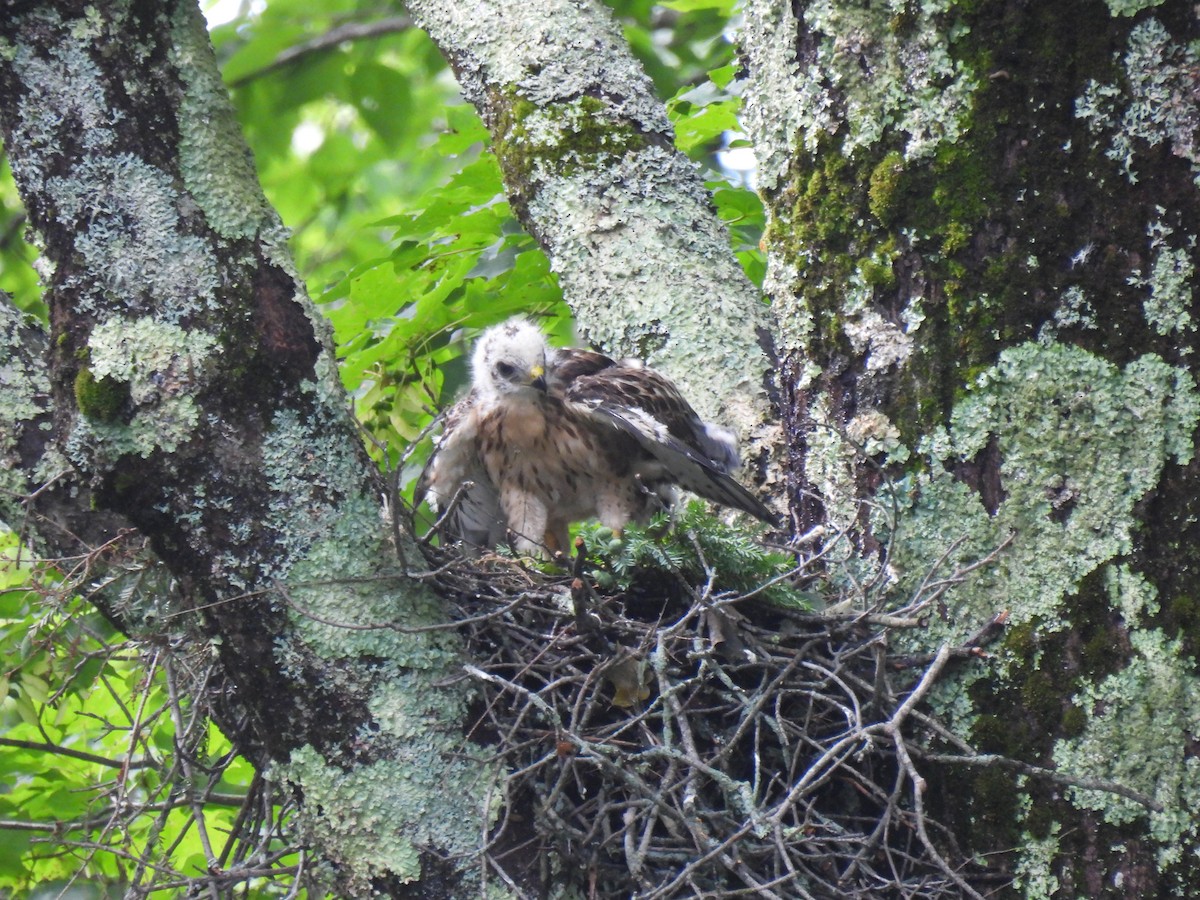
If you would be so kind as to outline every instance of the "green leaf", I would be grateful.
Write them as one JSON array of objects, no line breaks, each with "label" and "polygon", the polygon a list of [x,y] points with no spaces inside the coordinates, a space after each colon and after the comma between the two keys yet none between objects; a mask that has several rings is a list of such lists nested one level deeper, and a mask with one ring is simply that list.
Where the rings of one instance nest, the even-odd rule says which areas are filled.
[{"label": "green leaf", "polygon": [[207,871],[208,865],[207,859],[203,853],[192,853],[183,863],[181,869],[185,874],[193,876],[203,874]]},{"label": "green leaf", "polygon": [[439,135],[435,145],[437,152],[444,156],[456,156],[475,146],[487,146],[489,139],[487,128],[472,107],[462,104],[446,107],[446,130]]},{"label": "green leaf", "polygon": [[[34,591],[18,590],[7,590],[0,593],[0,619],[17,619],[26,616],[37,601],[38,596]],[[0,568],[0,581],[6,580],[4,571]],[[19,579],[13,578],[10,583],[19,583]]]},{"label": "green leaf", "polygon": [[734,63],[709,70],[707,74],[709,79],[721,89],[726,89],[736,76],[740,67]]},{"label": "green leaf", "polygon": [[760,224],[764,218],[764,213],[761,198],[753,191],[746,188],[734,188],[727,185],[722,185],[713,191],[713,199],[721,218],[727,221],[738,219],[752,219]]},{"label": "green leaf", "polygon": [[15,879],[26,874],[26,868],[22,860],[25,853],[29,850],[33,835],[27,832],[14,831],[6,833],[4,840],[0,842],[0,885],[7,879]]},{"label": "green leaf", "polygon": [[44,703],[50,698],[50,684],[43,678],[26,671],[21,673],[19,680],[19,689],[34,703]]},{"label": "green leaf", "polygon": [[412,96],[408,78],[394,69],[378,63],[367,63],[357,67],[349,81],[356,106],[364,119],[388,144],[397,145],[408,135],[408,122]]},{"label": "green leaf", "polygon": [[713,143],[727,132],[736,131],[740,128],[737,113],[740,103],[735,97],[702,105],[695,105],[681,101],[671,108],[676,135],[676,144],[683,152],[688,153]]},{"label": "green leaf", "polygon": [[303,27],[296,24],[291,25],[281,22],[275,22],[270,27],[250,29],[246,33],[252,35],[252,39],[244,42],[223,64],[222,73],[227,82],[236,82],[255,72],[264,69],[276,59],[280,53],[305,39],[307,35]]},{"label": "green leaf", "polygon": [[660,0],[661,6],[683,12],[706,11],[713,11],[726,18],[730,16],[734,9],[736,0]]},{"label": "green leaf", "polygon": [[46,809],[52,818],[59,820],[67,821],[81,817],[87,813],[93,802],[89,792],[81,791],[74,778],[59,787],[43,795],[46,800]]}]

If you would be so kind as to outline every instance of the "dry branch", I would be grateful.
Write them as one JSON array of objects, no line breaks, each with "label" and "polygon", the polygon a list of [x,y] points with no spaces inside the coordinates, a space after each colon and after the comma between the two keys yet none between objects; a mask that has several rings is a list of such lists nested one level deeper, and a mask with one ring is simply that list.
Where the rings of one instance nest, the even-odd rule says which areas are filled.
[{"label": "dry branch", "polygon": [[[919,626],[920,612],[967,573],[930,573],[908,602],[835,617],[782,609],[751,593],[735,596],[713,592],[711,578],[698,585],[658,577],[607,598],[586,581],[580,555],[570,575],[541,577],[536,587],[518,563],[491,558],[453,565],[428,546],[441,591],[457,602],[472,661],[464,669],[478,682],[482,698],[472,732],[491,745],[509,773],[502,785],[511,806],[534,809],[540,843],[513,848],[498,828],[492,835],[488,868],[503,880],[531,854],[557,853],[566,864],[586,871],[596,896],[655,898],[722,896],[852,898],[981,896],[971,884],[990,880],[989,872],[963,858],[947,834],[925,813],[919,761],[930,752],[953,755],[920,707],[924,697],[949,665],[979,654],[980,639],[970,648],[944,647],[919,667],[909,658],[900,665],[886,653],[888,631]],[[795,575],[813,578],[802,561]]]}]

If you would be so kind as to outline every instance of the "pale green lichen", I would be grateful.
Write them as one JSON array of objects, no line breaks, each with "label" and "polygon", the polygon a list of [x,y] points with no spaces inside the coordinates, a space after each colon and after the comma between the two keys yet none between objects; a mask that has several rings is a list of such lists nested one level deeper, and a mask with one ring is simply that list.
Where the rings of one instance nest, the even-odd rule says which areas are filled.
[{"label": "pale green lichen", "polygon": [[325,538],[313,544],[289,571],[286,582],[293,605],[291,615],[296,633],[312,650],[329,659],[367,655],[384,659],[407,669],[442,670],[457,659],[458,643],[449,630],[418,634],[406,633],[404,629],[441,623],[445,612],[431,591],[413,586],[400,572],[394,552],[386,543],[377,503],[373,498],[362,496],[346,501],[321,525]]},{"label": "pale green lichen", "polygon": [[[97,31],[102,25],[92,9],[64,24],[57,12],[38,13],[50,28],[59,28],[67,38],[45,55],[22,45],[13,48],[14,63],[26,88],[14,125],[23,145],[32,150],[27,161],[28,171],[47,173],[46,190],[52,195],[61,224],[81,229],[76,244],[90,272],[100,274],[106,298],[131,309],[147,303],[155,304],[161,318],[177,322],[215,306],[217,265],[210,245],[182,222],[197,201],[211,228],[230,238],[264,237],[271,245],[282,246],[285,238],[281,224],[265,200],[218,71],[200,12],[194,5],[175,4],[170,56],[186,89],[175,121],[179,124],[181,172],[188,194],[180,190],[173,175],[118,149],[123,113],[108,98],[101,71],[93,60]],[[78,135],[88,158],[64,173],[55,168],[58,123],[38,114],[43,109],[58,109],[60,117],[79,123]],[[117,22],[130,14],[127,8],[110,12],[109,18]],[[85,291],[81,309],[90,311],[97,303]]]},{"label": "pale green lichen", "polygon": [[128,424],[80,419],[68,439],[64,451],[78,465],[90,465],[97,459],[108,465],[127,454],[145,458],[156,452],[171,453],[192,436],[199,419],[199,411],[192,397],[184,396],[165,404],[150,417],[136,417]]},{"label": "pale green lichen", "polygon": [[1161,5],[1165,0],[1105,0],[1108,6],[1111,14],[1115,16],[1132,16],[1144,9],[1152,8]]},{"label": "pale green lichen", "polygon": [[[1059,851],[1061,826],[1056,822],[1051,825],[1049,834],[1040,838],[1027,833],[1022,836],[1020,851],[1014,867],[1014,887],[1019,889],[1024,900],[1050,900],[1058,895],[1060,881],[1053,873],[1053,865]],[[1030,802],[1027,795],[1022,795],[1020,803],[1026,816],[1029,812]]]},{"label": "pale green lichen", "polygon": [[[61,223],[86,222],[74,244],[86,265],[86,277],[98,276],[107,305],[119,305],[131,311],[152,304],[164,321],[179,322],[217,305],[217,260],[205,241],[180,229],[179,205],[181,199],[169,175],[129,154],[98,155],[80,163],[68,176],[49,178],[46,188],[55,195]],[[97,305],[89,291],[80,307],[88,311]]]},{"label": "pale green lichen", "polygon": [[[215,564],[234,587],[247,588],[259,581],[285,578],[346,512],[343,508],[346,486],[358,483],[363,489],[370,483],[363,477],[362,462],[347,435],[352,434],[343,395],[335,387],[319,390],[310,386],[319,399],[307,418],[288,408],[277,412],[265,432],[259,452],[271,494],[270,505],[257,525],[276,537],[277,546],[267,551],[268,560],[246,561],[236,545]],[[212,496],[207,502],[214,506],[237,502],[237,498]],[[379,527],[377,510],[369,518]]]},{"label": "pale green lichen", "polygon": [[843,329],[856,353],[866,359],[866,372],[882,371],[903,364],[912,354],[914,340],[893,322],[887,320],[876,309],[866,309],[855,318],[846,319]]},{"label": "pale green lichen", "polygon": [[1091,80],[1076,102],[1076,115],[1085,120],[1094,134],[1111,133],[1105,154],[1118,163],[1131,182],[1137,182],[1137,160],[1139,141],[1153,147],[1166,142],[1174,154],[1190,161],[1196,183],[1200,186],[1200,119],[1195,115],[1194,74],[1200,63],[1200,46],[1175,41],[1160,20],[1151,18],[1135,26],[1130,33],[1126,52],[1121,62],[1125,77],[1123,86]]},{"label": "pale green lichen", "polygon": [[73,39],[82,43],[92,42],[104,33],[104,19],[99,10],[94,7],[88,7],[83,10],[82,18],[74,19],[70,24],[70,32]]},{"label": "pale green lichen", "polygon": [[[938,144],[956,140],[967,128],[978,79],[950,54],[950,46],[967,32],[963,26],[946,25],[945,17],[955,5],[947,0],[933,0],[916,5],[900,0],[874,4],[826,0],[803,5],[804,26],[816,37],[816,61],[808,71],[801,71],[795,59],[797,24],[788,4],[752,0],[746,7],[746,38],[742,43],[750,54],[750,85],[745,120],[760,162],[760,184],[768,189],[778,183],[797,147],[815,151],[821,138],[844,126],[847,130],[843,153],[875,144],[889,128],[907,135],[904,157],[915,160],[930,155]],[[906,20],[903,30],[892,26],[898,17]]]},{"label": "pale green lichen", "polygon": [[880,450],[901,459],[908,450],[892,435],[892,423],[884,417],[866,413],[852,421],[844,434],[842,425],[832,413],[827,395],[822,393],[815,397],[809,409],[812,427],[807,436],[806,477],[821,497],[824,505],[826,538],[822,550],[822,558],[829,567],[830,576],[838,597],[832,604],[840,611],[862,609],[876,600],[871,586],[890,580],[890,564],[859,553],[852,541],[845,537],[855,529],[863,508],[856,496],[857,468],[864,451]]},{"label": "pale green lichen", "polygon": [[206,385],[214,372],[220,350],[215,338],[206,332],[144,317],[133,319],[115,317],[95,326],[88,340],[88,366],[96,378],[109,377],[129,385],[131,399],[135,405],[160,404],[182,393],[193,393]]},{"label": "pale green lichen", "polygon": [[[362,479],[363,456],[346,439],[348,428],[338,407],[322,403],[307,419],[292,411],[277,413],[263,440],[261,452],[273,498],[261,525],[280,536],[276,567],[259,575],[275,581],[291,627],[274,649],[282,671],[298,673],[317,657],[329,663],[327,687],[371,711],[371,724],[346,737],[346,744],[385,760],[361,766],[328,765],[312,747],[300,748],[279,774],[297,784],[306,799],[299,818],[324,856],[340,863],[339,886],[351,895],[367,895],[375,876],[415,882],[422,876],[421,854],[462,859],[480,852],[479,838],[493,823],[503,797],[497,768],[468,753],[461,727],[467,716],[468,688],[459,677],[460,646],[454,629],[439,628],[446,616],[435,595],[408,577],[388,540],[371,480]],[[476,867],[459,862],[456,867],[468,873],[461,896],[479,896]],[[336,385],[313,385],[314,394],[337,391]]]},{"label": "pale green lichen", "polygon": [[24,474],[17,466],[19,461],[18,446],[19,436],[43,410],[39,398],[48,397],[50,388],[47,372],[22,350],[23,339],[20,312],[10,305],[4,295],[0,293],[0,390],[3,394],[3,401],[0,405],[0,489],[6,498],[22,497],[26,494],[28,483]]},{"label": "pale green lichen", "polygon": [[873,305],[880,273],[886,273],[890,278],[893,264],[899,253],[893,249],[877,248],[869,257],[859,260],[843,289],[841,311],[845,318],[843,331],[857,355],[865,359],[867,373],[877,372],[904,365],[913,352],[914,340],[909,333],[917,329],[924,317],[920,312],[920,297],[915,297],[905,309],[905,328],[885,316]]},{"label": "pale green lichen", "polygon": [[1153,260],[1149,274],[1145,274],[1139,269],[1134,269],[1128,279],[1130,285],[1146,289],[1149,295],[1143,306],[1148,323],[1162,336],[1196,329],[1190,311],[1192,302],[1195,268],[1191,258],[1196,248],[1196,236],[1185,238],[1186,248],[1171,245],[1168,239],[1175,232],[1160,220],[1151,224],[1148,229]]},{"label": "pale green lichen", "polygon": [[3,390],[4,401],[0,406],[0,456],[6,456],[15,449],[15,440],[21,426],[35,418],[42,410],[36,398],[48,396],[50,388],[48,378],[44,369],[31,366],[26,356],[18,349],[22,340],[20,326],[21,314],[0,296],[0,386]]},{"label": "pale green lichen", "polygon": [[1072,285],[1063,291],[1060,300],[1053,313],[1053,318],[1045,323],[1039,331],[1038,340],[1043,343],[1048,344],[1056,340],[1061,329],[1074,328],[1093,330],[1097,328],[1096,314],[1085,290],[1077,285]]},{"label": "pale green lichen", "polygon": [[749,60],[749,84],[741,119],[753,141],[757,164],[756,182],[761,189],[774,189],[789,167],[795,146],[793,141],[814,130],[831,132],[836,128],[835,113],[822,95],[821,82],[810,72],[802,72],[795,56],[798,24],[790,5],[769,0],[745,0],[742,33],[738,41]]},{"label": "pale green lichen", "polygon": [[[979,377],[970,394],[957,404],[948,430],[936,429],[918,448],[930,459],[929,469],[906,476],[880,508],[895,503],[900,509],[891,561],[908,585],[922,578],[946,551],[949,540],[963,540],[946,564],[949,568],[983,558],[1012,536],[1012,545],[967,588],[952,593],[953,616],[931,622],[933,633],[960,639],[1006,608],[1013,624],[1034,620],[1058,621],[1059,606],[1085,576],[1110,559],[1131,550],[1135,504],[1156,485],[1164,464],[1172,460],[1184,464],[1193,457],[1192,434],[1200,418],[1200,400],[1190,374],[1148,354],[1121,369],[1081,349],[1033,342],[1005,350],[996,365]],[[947,471],[970,461],[991,442],[996,442],[1003,499],[990,515],[976,490]]]},{"label": "pale green lichen", "polygon": [[923,307],[923,298],[919,295],[914,295],[901,312],[900,317],[906,334],[911,334],[920,328],[926,317]]},{"label": "pale green lichen", "polygon": [[[100,69],[92,59],[92,39],[76,35],[43,54],[23,45],[16,49],[13,64],[25,87],[13,126],[27,152],[26,174],[45,173],[44,189],[62,226],[78,230],[74,246],[84,264],[79,271],[98,276],[106,301],[130,309],[152,303],[161,310],[161,317],[176,322],[215,304],[217,266],[210,248],[199,238],[180,229],[182,201],[171,175],[117,148],[124,115],[108,98]],[[78,124],[78,138],[87,156],[65,172],[57,164],[60,121],[64,118]],[[79,308],[85,312],[96,308],[95,286],[83,283],[81,273],[60,286],[65,289],[81,288]],[[49,27],[63,27],[57,13],[42,13]],[[90,20],[78,20],[74,32],[91,33]],[[42,111],[56,109],[57,117],[48,119]]]},{"label": "pale green lichen", "polygon": [[178,120],[180,132],[179,152],[181,172],[188,191],[202,208],[209,226],[227,238],[254,238],[262,229],[281,229],[278,218],[268,204],[257,179],[253,159],[242,135],[217,67],[202,15],[194,4],[175,4],[171,36],[171,59],[178,71],[185,90],[181,98]]},{"label": "pale green lichen", "polygon": [[826,519],[831,528],[840,531],[852,529],[859,514],[860,505],[856,498],[856,467],[858,448],[843,439],[840,433],[840,424],[831,413],[828,397],[821,393],[811,405],[809,411],[813,426],[808,438],[808,449],[805,475],[824,501]]},{"label": "pale green lichen", "polygon": [[846,436],[857,445],[860,452],[871,458],[881,454],[885,455],[885,462],[889,464],[902,464],[910,458],[910,450],[902,443],[899,430],[888,417],[876,410],[867,410],[856,415],[846,426]]},{"label": "pale green lichen", "polygon": [[[373,876],[391,875],[406,883],[421,878],[421,852],[465,858],[479,852],[479,836],[493,824],[502,800],[499,769],[466,753],[460,725],[467,716],[467,690],[457,675],[460,647],[451,629],[419,629],[444,623],[444,612],[432,593],[405,577],[384,537],[376,501],[365,495],[353,497],[334,509],[321,508],[312,488],[299,483],[307,475],[303,465],[281,487],[291,485],[318,504],[313,510],[326,535],[291,565],[280,587],[292,626],[291,635],[276,646],[277,659],[286,672],[313,654],[343,666],[333,667],[331,687],[367,705],[373,726],[346,738],[361,748],[381,747],[387,760],[348,769],[326,765],[312,748],[297,750],[281,774],[302,786],[306,803],[300,817],[327,857],[343,861],[350,892],[365,890]],[[367,682],[362,679],[362,660],[374,660]]]},{"label": "pale green lichen", "polygon": [[[1176,644],[1158,632],[1142,630],[1158,610],[1155,592],[1136,572],[1113,562],[1132,551],[1138,501],[1155,488],[1167,463],[1187,464],[1194,456],[1193,435],[1200,418],[1200,396],[1190,373],[1147,354],[1120,368],[1077,347],[1033,342],[1008,349],[957,404],[948,429],[935,431],[918,448],[930,461],[927,470],[906,476],[879,503],[873,521],[890,521],[889,504],[898,506],[898,521],[891,533],[892,594],[906,603],[921,599],[917,587],[931,571],[942,578],[1013,540],[995,559],[941,599],[942,614],[931,615],[922,642],[960,641],[1001,612],[1008,612],[1010,628],[1033,622],[1043,637],[1070,626],[1067,604],[1088,576],[1100,571],[1111,606],[1127,623],[1134,652],[1130,665],[1098,684],[1084,687],[1078,701],[1088,716],[1081,735],[1060,742],[1053,753],[1060,769],[1073,775],[1111,780],[1141,790],[1164,803],[1164,812],[1151,814],[1151,834],[1163,842],[1162,863],[1172,862],[1171,848],[1192,826],[1190,814],[1200,800],[1200,775],[1184,749],[1200,730],[1198,687]],[[932,699],[948,720],[965,729],[975,720],[970,686],[982,677],[1001,678],[1016,665],[1035,671],[1043,664],[1043,647],[1034,645],[1022,655],[1001,647],[989,669],[974,669],[939,687]],[[1016,882],[1025,897],[1051,897],[1059,886],[1051,868],[1059,847],[1057,823],[1047,836],[1026,835],[1016,861]],[[1000,491],[993,513],[984,508],[978,487],[953,474],[971,465],[988,446],[999,461]],[[1101,811],[1114,825],[1128,822],[1148,810],[1110,793],[1071,790],[1072,803]]]},{"label": "pale green lichen", "polygon": [[56,445],[51,445],[37,462],[32,471],[33,482],[37,484],[45,484],[53,482],[76,473],[70,461]]},{"label": "pale green lichen", "polygon": [[[369,896],[373,877],[393,877],[406,884],[421,878],[421,853],[427,850],[437,856],[469,857],[480,851],[478,838],[494,820],[495,808],[487,803],[486,785],[472,784],[481,780],[479,768],[464,761],[439,760],[447,765],[430,764],[448,748],[413,744],[397,758],[345,770],[327,764],[311,746],[294,751],[288,764],[279,768],[279,776],[303,785],[304,801],[303,825],[328,860],[339,861],[350,870],[342,872],[342,890],[358,896]],[[456,864],[478,888],[477,867],[461,863]],[[444,782],[435,781],[431,768],[448,777]],[[471,889],[466,884],[460,896],[471,896]]]},{"label": "pale green lichen", "polygon": [[[809,346],[815,332],[815,324],[810,305],[808,292],[801,289],[804,283],[802,275],[795,261],[788,259],[786,253],[772,251],[768,256],[762,291],[768,296],[776,298],[786,298],[791,307],[791,314],[779,316],[775,342],[778,349],[784,352]],[[809,362],[806,380],[796,386],[802,389],[807,388],[815,376],[819,374],[819,368]],[[772,214],[769,204],[766,209],[769,218]]]},{"label": "pale green lichen", "polygon": [[[1180,861],[1183,841],[1194,838],[1198,828],[1194,812],[1200,805],[1200,762],[1188,749],[1200,736],[1200,681],[1184,663],[1180,643],[1155,629],[1135,628],[1128,633],[1134,654],[1126,667],[1097,684],[1085,686],[1077,702],[1089,713],[1085,730],[1079,737],[1057,742],[1053,755],[1058,769],[1071,776],[1111,781],[1146,794],[1162,804],[1162,811],[1149,811],[1150,835],[1160,843],[1159,864],[1164,867]],[[1148,814],[1146,808],[1130,799],[1107,792],[1072,787],[1069,798],[1077,807],[1099,811],[1107,822],[1116,825],[1132,822]],[[1136,602],[1143,607],[1155,603],[1155,589],[1135,574],[1124,570],[1120,577],[1120,595],[1111,598],[1126,609],[1131,602],[1130,593],[1140,594]]]},{"label": "pale green lichen", "polygon": [[568,0],[528,0],[516,7],[501,0],[482,0],[467,6],[430,0],[412,0],[406,8],[445,51],[457,58],[456,75],[471,102],[477,102],[491,85],[512,85],[533,104],[541,106],[587,95],[606,97],[617,119],[637,123],[642,132],[670,133],[666,113],[645,73],[635,64],[626,41],[612,13],[601,5],[572,3]]},{"label": "pale green lichen", "polygon": [[1104,570],[1105,590],[1113,607],[1121,616],[1123,622],[1130,628],[1145,626],[1147,620],[1159,613],[1160,607],[1156,589],[1126,564],[1107,565]]},{"label": "pale green lichen", "polygon": [[442,621],[443,611],[435,596],[403,575],[395,549],[389,545],[377,498],[365,492],[370,482],[361,481],[363,490],[333,503],[327,498],[341,496],[343,486],[355,483],[362,466],[361,456],[345,438],[346,430],[335,416],[305,420],[293,411],[278,412],[262,442],[261,456],[271,489],[272,502],[262,524],[286,541],[277,569],[267,574],[282,580],[291,600],[290,614],[296,634],[306,648],[329,660],[367,655],[410,669],[442,671],[456,659],[457,643],[449,631],[413,635],[398,627],[430,626]]},{"label": "pale green lichen", "polygon": [[[835,87],[846,98],[845,117],[851,131],[843,152],[878,142],[886,128],[894,127],[909,137],[904,152],[908,160],[926,157],[941,141],[953,142],[966,128],[976,84],[975,77],[950,55],[949,48],[966,30],[947,29],[941,19],[955,6],[948,0],[921,3],[902,36],[888,25],[893,17],[908,14],[914,7],[903,0],[893,0],[878,7],[827,0],[807,5],[803,16],[810,27],[824,37],[818,53],[818,69],[834,74]],[[815,150],[817,134],[806,136],[806,147]]]},{"label": "pale green lichen", "polygon": [[127,422],[115,421],[113,416],[89,415],[86,409],[68,439],[67,454],[79,464],[94,456],[111,462],[127,454],[146,457],[155,452],[172,452],[193,437],[200,418],[193,394],[207,383],[216,367],[217,342],[210,334],[146,317],[128,320],[117,317],[97,325],[89,336],[84,370],[94,383],[107,385],[110,391],[119,389],[132,405],[132,418]]},{"label": "pale green lichen", "polygon": [[[35,168],[44,172],[49,169],[47,157],[56,151],[59,120],[46,117],[41,111],[55,109],[61,118],[69,118],[79,124],[79,137],[86,149],[99,152],[115,145],[115,130],[125,116],[114,104],[109,104],[102,86],[101,74],[82,43],[65,42],[44,55],[24,44],[18,44],[12,52],[13,65],[27,89],[18,102],[18,114],[12,123],[22,145],[31,151],[31,162]],[[51,28],[61,23],[56,12],[42,12],[42,16]]]},{"label": "pale green lichen", "polygon": [[1150,298],[1143,304],[1147,319],[1161,335],[1195,329],[1189,309],[1192,299],[1192,287],[1195,270],[1189,253],[1181,248],[1163,250],[1156,257],[1147,284],[1150,290]]}]

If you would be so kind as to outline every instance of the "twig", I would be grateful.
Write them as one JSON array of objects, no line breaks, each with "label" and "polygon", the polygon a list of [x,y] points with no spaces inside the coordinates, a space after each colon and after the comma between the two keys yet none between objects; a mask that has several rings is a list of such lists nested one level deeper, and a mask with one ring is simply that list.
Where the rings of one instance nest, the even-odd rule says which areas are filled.
[{"label": "twig", "polygon": [[1150,796],[1121,784],[1106,780],[1082,777],[1030,764],[996,754],[986,754],[962,755],[933,753],[921,750],[913,753],[921,759],[940,764],[1006,768],[1017,772],[1072,788],[1109,793],[1126,798],[1154,812],[1163,812],[1165,808],[1162,803]]},{"label": "twig", "polygon": [[350,22],[335,28],[306,42],[294,45],[281,52],[268,64],[228,83],[231,89],[237,89],[251,82],[297,62],[307,56],[330,49],[347,42],[372,38],[410,29],[413,24],[408,16],[395,16],[371,22]]}]

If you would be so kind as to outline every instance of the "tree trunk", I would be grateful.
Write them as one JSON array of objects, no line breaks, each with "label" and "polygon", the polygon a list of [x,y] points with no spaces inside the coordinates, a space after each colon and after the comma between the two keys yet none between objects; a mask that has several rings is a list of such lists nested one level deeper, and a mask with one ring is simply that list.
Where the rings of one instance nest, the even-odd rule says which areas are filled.
[{"label": "tree trunk", "polygon": [[859,600],[867,605],[895,603],[934,571],[942,578],[1008,543],[995,562],[970,576],[928,615],[920,645],[958,644],[1003,610],[1008,632],[989,660],[963,669],[937,700],[973,749],[1036,763],[1073,778],[1116,780],[1154,799],[1157,809],[1111,794],[1021,778],[991,766],[946,772],[932,796],[968,852],[988,853],[997,872],[1012,874],[1024,895],[1164,896],[1196,883],[1197,835],[1190,812],[1200,794],[1196,666],[1200,623],[1191,579],[1200,562],[1200,469],[1193,448],[1200,407],[1195,371],[1200,71],[1193,3],[903,4],[750,0],[741,41],[749,72],[747,121],[758,152],[760,186],[769,211],[769,293],[779,318],[784,423],[791,449],[790,506],[800,530],[819,524],[852,534],[857,549],[842,565],[883,579],[887,589]]},{"label": "tree trunk", "polygon": [[[6,495],[3,518],[38,528],[89,515],[89,502],[141,530],[197,609],[226,676],[221,725],[245,754],[290,782],[302,800],[303,824],[346,895],[403,894],[408,883],[439,884],[443,896],[479,896],[480,867],[472,858],[495,810],[486,798],[496,772],[463,736],[467,698],[453,632],[419,629],[446,619],[439,600],[405,573],[380,521],[381,480],[362,449],[321,323],[289,261],[283,228],[263,197],[218,74],[202,18],[192,0],[158,4],[24,4],[0,18],[0,123],[8,156],[50,273],[47,295],[51,318],[48,382],[33,357],[44,340],[5,315],[3,453],[32,482],[75,471],[21,510]],[[73,532],[89,541],[96,528]]]}]

